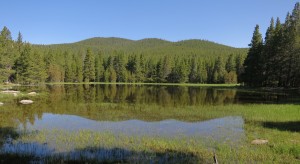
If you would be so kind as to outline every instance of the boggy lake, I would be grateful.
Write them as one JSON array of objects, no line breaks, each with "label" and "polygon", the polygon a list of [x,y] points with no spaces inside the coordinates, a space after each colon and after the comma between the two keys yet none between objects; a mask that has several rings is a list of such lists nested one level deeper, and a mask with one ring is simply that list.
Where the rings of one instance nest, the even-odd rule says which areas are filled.
[{"label": "boggy lake", "polygon": [[[209,149],[213,148],[211,143],[227,143],[233,145],[244,142],[247,137],[247,133],[244,128],[245,121],[243,116],[230,111],[231,106],[258,104],[300,104],[299,92],[276,92],[230,87],[171,86],[147,85],[113,85],[105,84],[79,85],[54,85],[32,86],[18,86],[7,89],[21,91],[17,96],[1,95],[0,101],[4,103],[0,108],[0,126],[1,130],[0,141],[0,152],[23,154],[34,156],[45,157],[59,154],[60,156],[77,159],[77,156],[84,156],[88,159],[97,156],[101,159],[112,157],[121,160],[127,156],[123,150],[139,151],[145,147],[138,149],[142,141],[150,138],[172,140],[179,142],[183,141],[198,140]],[[108,149],[122,148],[121,156],[105,155],[101,152],[95,155],[85,152],[79,155],[77,150],[84,150],[91,147],[99,147]],[[32,99],[34,104],[24,105],[18,102],[24,99]],[[35,91],[37,95],[31,96],[27,93]],[[225,106],[228,110],[218,109]],[[106,141],[112,137],[113,141]],[[129,146],[123,144],[128,142]]]}]

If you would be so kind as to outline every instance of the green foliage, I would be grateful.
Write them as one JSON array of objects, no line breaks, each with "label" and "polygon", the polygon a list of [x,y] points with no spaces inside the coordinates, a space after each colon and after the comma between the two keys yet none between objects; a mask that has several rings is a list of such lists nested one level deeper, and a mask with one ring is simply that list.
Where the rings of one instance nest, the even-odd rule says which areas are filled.
[{"label": "green foliage", "polygon": [[[24,46],[22,34],[20,32],[16,41],[12,40],[11,35],[8,29],[4,27],[1,33],[0,62],[0,81],[10,81],[29,84],[41,82],[79,82],[130,82],[141,83],[145,82],[174,83],[224,83],[224,77],[226,72],[224,63],[226,62],[226,67],[233,71],[237,67],[233,61],[237,54],[241,54],[240,57],[242,63],[246,49],[239,49],[226,46],[203,40],[189,40],[177,42],[171,42],[159,39],[146,39],[135,41],[117,38],[94,38],[70,44],[52,45],[36,45]],[[41,63],[40,67],[33,64],[34,57]],[[35,78],[34,71],[43,70],[39,73],[40,78]],[[215,60],[220,57],[220,60]]]},{"label": "green foliage", "polygon": [[221,57],[218,57],[215,62],[214,67],[213,73],[214,75],[214,82],[217,83],[224,83],[225,67],[223,60]]},{"label": "green foliage", "polygon": [[[226,163],[275,163],[298,163],[299,153],[299,105],[283,104],[239,104],[244,102],[240,94],[245,92],[238,89],[224,89],[216,88],[186,87],[154,86],[148,85],[143,87],[133,84],[128,85],[50,85],[46,87],[26,87],[22,89],[25,94],[30,90],[39,90],[38,96],[30,97],[36,102],[29,106],[22,106],[15,103],[14,96],[10,98],[12,102],[1,108],[0,119],[0,144],[6,141],[1,139],[9,135],[14,139],[12,143],[21,148],[19,143],[23,143],[32,151],[31,143],[39,143],[47,148],[48,143],[52,142],[51,151],[55,145],[56,150],[65,150],[62,155],[55,153],[59,156],[57,162],[66,161],[64,157],[69,157],[68,153],[78,149],[107,147],[114,148],[124,148],[141,152],[151,152],[152,154],[139,158],[134,154],[131,163],[136,163],[138,158],[141,164],[147,159],[151,159],[155,156],[161,156],[161,153],[153,153],[173,150],[171,154],[167,159],[173,159],[175,150],[183,152],[177,155],[179,159],[185,158],[182,153],[193,153],[193,157],[197,156],[206,161],[201,163],[208,163],[212,162],[213,153],[211,147],[215,149],[219,161]],[[71,115],[76,115],[86,119],[97,121],[121,121],[135,119],[151,122],[172,119],[188,122],[193,122],[230,116],[239,116],[245,120],[240,122],[241,126],[238,131],[243,137],[237,141],[231,138],[234,142],[221,137],[221,142],[215,142],[210,138],[195,136],[187,138],[183,135],[170,138],[155,135],[151,136],[141,135],[136,136],[116,135],[109,132],[93,132],[89,130],[67,131],[54,129],[30,133],[17,130],[21,135],[17,134],[14,128],[6,129],[2,127],[18,127],[22,126],[39,124],[44,113]],[[269,143],[265,145],[252,145],[251,141],[258,138],[268,139]],[[7,162],[15,161],[16,155],[6,161],[7,156],[0,153],[1,160]],[[45,158],[39,156],[35,158],[27,157],[35,162]],[[228,129],[218,128],[225,135]],[[257,91],[247,90],[251,96]],[[77,158],[82,158],[82,162],[87,162],[85,156]],[[88,154],[95,152],[98,149],[91,149]],[[236,101],[240,96],[242,102]],[[265,92],[260,95],[265,98]],[[45,96],[41,97],[45,90]],[[25,155],[20,152],[21,157]]]},{"label": "green foliage", "polygon": [[75,60],[76,69],[75,73],[76,71],[76,78],[75,82],[82,82],[83,80],[83,72],[82,74],[83,70],[83,66],[82,57],[80,54],[76,56],[74,56]]},{"label": "green foliage", "polygon": [[86,55],[84,59],[83,76],[83,81],[87,82],[91,82],[95,80],[95,68],[94,63],[95,65],[94,56],[91,50],[89,49],[87,49]]},{"label": "green foliage", "polygon": [[45,82],[46,78],[47,78],[46,69],[46,64],[44,60],[44,58],[42,54],[38,52],[32,52],[31,46],[27,44],[22,52],[19,58],[16,60],[15,65],[16,73],[18,78],[18,82],[25,84],[36,84],[41,82]]},{"label": "green foliage", "polygon": [[237,82],[237,76],[236,72],[232,71],[228,72],[225,72],[224,79],[224,83],[229,84],[236,84]]},{"label": "green foliage", "polygon": [[194,56],[190,61],[190,69],[188,77],[189,78],[189,82],[193,83],[197,83],[197,74],[198,64],[196,59],[195,58]]},{"label": "green foliage", "polygon": [[15,49],[14,48],[14,43],[11,36],[11,33],[7,27],[4,27],[1,32],[0,39],[0,81],[2,82],[6,81],[5,82],[11,81],[10,78],[14,71],[12,67],[13,67],[14,61],[18,55]]},{"label": "green foliage", "polygon": [[19,53],[21,53],[23,44],[23,38],[21,33],[19,31],[18,36],[16,43],[18,50]]},{"label": "green foliage", "polygon": [[261,76],[262,78],[261,72],[262,74],[261,68],[262,70],[261,64],[262,64],[261,60],[263,44],[262,36],[259,30],[259,25],[256,25],[253,35],[252,39],[251,44],[249,44],[250,47],[247,58],[246,58],[244,63],[245,69],[245,71],[243,77],[243,81],[249,85],[254,86],[258,86],[262,85]]},{"label": "green foliage", "polygon": [[76,81],[75,75],[76,73],[76,68],[75,68],[73,63],[75,63],[74,60],[73,60],[71,55],[67,52],[64,53],[65,61],[64,67],[65,73],[64,81],[67,82],[72,82]]},{"label": "green foliage", "polygon": [[235,68],[236,70],[235,65],[233,55],[230,55],[227,60],[225,66],[225,68],[227,72],[236,71]]},{"label": "green foliage", "polygon": [[100,53],[96,56],[95,63],[95,81],[98,82],[103,81],[104,77],[103,76],[104,72],[103,61],[102,54]]},{"label": "green foliage", "polygon": [[244,73],[244,69],[243,62],[244,64],[244,59],[241,55],[237,55],[237,57],[235,59],[235,68],[237,76],[237,82],[240,83],[242,82],[242,74]]},{"label": "green foliage", "polygon": [[300,6],[297,2],[291,15],[288,12],[284,25],[280,21],[278,17],[274,26],[274,20],[272,17],[271,21],[270,26],[267,30],[265,39],[264,44],[261,40],[261,35],[258,30],[258,26],[256,27],[247,57],[244,64],[245,68],[245,71],[243,75],[243,80],[247,85],[252,86],[282,87],[300,87],[300,75],[299,71],[300,67],[300,38]]},{"label": "green foliage", "polygon": [[159,39],[146,39],[135,41],[126,39],[118,38],[103,38],[97,37],[74,43],[67,44],[45,45],[34,45],[39,49],[43,50],[48,49],[62,51],[67,51],[75,53],[82,51],[86,51],[87,48],[91,48],[92,52],[102,52],[104,57],[112,56],[115,55],[115,51],[122,52],[126,55],[139,54],[143,54],[145,59],[152,58],[157,60],[164,56],[191,56],[195,55],[208,58],[218,56],[220,55],[227,56],[231,54],[246,54],[248,49],[242,48],[235,48],[227,46],[204,40],[187,40],[176,42],[171,42]]},{"label": "green foliage", "polygon": [[113,62],[113,67],[116,73],[116,82],[125,82],[127,81],[126,72],[126,67],[125,69],[126,64],[125,60],[124,55],[123,53],[119,53],[114,57]]}]

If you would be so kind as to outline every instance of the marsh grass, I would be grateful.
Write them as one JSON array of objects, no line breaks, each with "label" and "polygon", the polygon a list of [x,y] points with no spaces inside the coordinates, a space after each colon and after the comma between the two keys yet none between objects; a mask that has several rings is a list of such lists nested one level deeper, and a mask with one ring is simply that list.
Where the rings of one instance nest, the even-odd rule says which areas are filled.
[{"label": "marsh grass", "polygon": [[5,104],[6,102],[10,102],[16,97],[14,95],[10,94],[6,94],[0,93],[0,102],[4,103]]},{"label": "marsh grass", "polygon": [[[296,104],[271,104],[267,105],[261,104],[237,104],[223,105],[223,99],[220,98],[221,103],[202,105],[177,104],[171,100],[169,105],[150,103],[137,103],[117,102],[116,98],[111,101],[99,101],[79,98],[73,97],[75,101],[64,101],[73,98],[59,94],[51,94],[39,92],[38,96],[29,96],[25,94],[17,97],[0,94],[0,101],[11,102],[8,106],[0,107],[0,145],[7,144],[0,151],[0,163],[19,162],[35,162],[56,163],[79,162],[97,163],[101,162],[114,163],[212,163],[215,152],[220,163],[300,163],[300,134],[299,130],[300,112],[300,106]],[[96,132],[85,130],[74,132],[69,132],[58,130],[50,131],[44,130],[36,132],[20,132],[16,134],[15,128],[20,124],[25,125],[29,122],[33,124],[37,116],[41,118],[44,113],[77,115],[89,119],[103,121],[103,120],[120,121],[134,119],[149,121],[159,121],[169,119],[174,119],[189,122],[200,121],[230,116],[240,116],[245,120],[244,129],[246,136],[244,142],[233,143],[216,141],[208,138],[194,137],[168,138],[160,136],[136,136],[116,135],[110,132]],[[29,98],[37,102],[29,106],[20,106],[16,101]],[[268,139],[269,143],[265,145],[250,145],[252,139]],[[12,142],[6,142],[7,136],[12,138]],[[25,89],[21,93],[29,92]]]},{"label": "marsh grass", "polygon": [[[157,135],[153,137],[145,136],[140,137],[121,135],[123,134],[116,135],[109,132],[95,132],[87,130],[83,130],[72,132],[68,132],[60,130],[49,131],[45,130],[24,135],[13,141],[12,148],[13,146],[15,151],[17,147],[24,143],[33,145],[31,148],[35,149],[36,145],[42,145],[46,147],[45,150],[55,150],[55,153],[50,153],[42,158],[38,156],[41,160],[53,162],[62,160],[69,161],[109,162],[129,163],[150,162],[167,162],[171,163],[177,161],[187,163],[212,163],[213,152],[217,154],[219,162],[226,163],[298,163],[300,156],[300,134],[298,130],[295,131],[274,126],[270,127],[265,125],[268,122],[275,122],[284,124],[287,122],[294,122],[298,123],[300,112],[298,105],[228,105],[224,106],[207,106],[200,109],[195,107],[188,107],[184,110],[174,109],[173,114],[179,112],[178,116],[188,118],[193,115],[190,120],[191,121],[197,118],[212,118],[236,115],[244,117],[245,123],[244,129],[246,134],[245,142],[235,143],[230,143],[226,142],[222,143],[210,139],[206,139],[199,137],[180,137],[171,139]],[[251,145],[250,142],[254,139],[268,139],[269,143],[265,145]],[[143,108],[144,115],[148,115],[151,111],[157,114],[154,106],[149,109]],[[0,152],[10,156],[18,152],[8,151],[4,152]],[[34,151],[28,151],[32,153],[22,154],[26,157],[35,155]],[[169,112],[161,112],[163,118],[168,116]],[[117,115],[111,115],[117,120],[122,118]],[[111,109],[111,112],[118,109]],[[36,159],[37,157],[31,158]]]},{"label": "marsh grass", "polygon": [[[262,162],[266,163],[271,162],[297,163],[297,147],[290,148],[286,145],[275,144],[273,140],[269,145],[252,145],[245,143],[241,143],[237,145],[233,145],[228,143],[217,143],[212,140],[208,143],[201,138],[185,138],[171,139],[158,137],[156,138],[144,136],[140,138],[136,137],[116,136],[109,133],[110,132],[97,133],[90,131],[82,131],[71,133],[67,133],[64,131],[54,131],[58,141],[56,144],[60,144],[62,149],[58,148],[58,153],[50,153],[45,156],[41,155],[41,152],[45,152],[49,149],[52,151],[51,144],[45,144],[43,137],[39,135],[44,135],[49,136],[51,132],[42,131],[44,132],[19,139],[23,141],[15,141],[12,149],[16,150],[25,148],[19,145],[22,143],[27,146],[28,153],[19,151],[17,153],[26,157],[30,156],[35,157],[31,159],[40,159],[43,161],[87,161],[131,163],[146,163],[152,162],[159,163],[180,163],[184,162],[191,163],[197,163],[201,162],[206,163],[212,163],[212,158],[214,151],[218,156],[218,160],[226,163],[230,163],[234,162],[239,163],[253,163]],[[40,145],[46,145],[45,151],[41,151]],[[10,151],[6,151],[5,154],[15,154],[15,152]]]},{"label": "marsh grass", "polygon": [[[193,163],[197,163],[204,160],[203,154],[204,155],[210,156],[208,151],[205,151],[203,144],[203,140],[200,138],[180,138],[172,139],[161,137],[150,137],[146,136],[140,137],[130,137],[122,134],[114,135],[109,132],[95,132],[86,130],[82,130],[77,132],[69,132],[58,130],[52,131],[42,131],[38,133],[34,133],[20,138],[12,143],[5,145],[3,150],[4,154],[16,154],[16,150],[20,155],[27,156],[33,156],[36,158],[42,158],[43,161],[54,161],[58,159],[69,161],[104,161],[114,162],[119,161],[127,163],[146,162],[164,163],[168,162],[175,163],[173,162],[180,163],[184,162]],[[48,150],[53,150],[52,146],[56,148],[54,153]],[[44,148],[46,144],[48,148]],[[45,156],[45,152],[49,154]]]}]

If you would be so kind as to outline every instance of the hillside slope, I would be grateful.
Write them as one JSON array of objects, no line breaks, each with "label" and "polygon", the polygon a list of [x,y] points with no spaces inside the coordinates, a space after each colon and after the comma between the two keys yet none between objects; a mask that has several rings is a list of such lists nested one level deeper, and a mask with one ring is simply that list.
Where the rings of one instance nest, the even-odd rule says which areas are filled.
[{"label": "hillside slope", "polygon": [[38,48],[50,50],[70,51],[76,53],[81,52],[85,52],[86,49],[89,48],[96,52],[101,52],[105,55],[112,55],[116,51],[121,51],[127,54],[143,54],[147,57],[149,56],[153,57],[157,57],[167,55],[194,55],[206,57],[222,56],[226,56],[230,54],[246,54],[248,48],[236,48],[204,40],[185,40],[176,42],[172,42],[160,39],[153,38],[149,38],[135,41],[127,39],[119,38],[106,38],[96,37],[73,43],[64,44],[42,45],[34,45]]}]

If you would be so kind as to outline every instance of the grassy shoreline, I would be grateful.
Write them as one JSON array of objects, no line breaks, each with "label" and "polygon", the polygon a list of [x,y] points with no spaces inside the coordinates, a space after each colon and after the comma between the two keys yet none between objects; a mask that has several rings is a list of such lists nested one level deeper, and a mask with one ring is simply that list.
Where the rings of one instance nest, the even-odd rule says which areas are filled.
[{"label": "grassy shoreline", "polygon": [[44,84],[51,85],[82,85],[86,84],[93,85],[99,84],[104,85],[145,85],[162,86],[192,86],[209,87],[235,87],[242,86],[239,84],[206,84],[188,83],[135,83],[117,82],[113,83],[107,82],[91,82],[87,83],[83,82],[77,83],[66,82],[62,83],[46,83]]},{"label": "grassy shoreline", "polygon": [[[298,163],[300,160],[300,129],[298,125],[300,124],[300,105],[264,105],[254,104],[252,105],[236,105],[214,106],[208,106],[203,109],[195,107],[188,107],[183,110],[173,110],[180,116],[184,118],[194,116],[192,119],[197,117],[214,118],[230,116],[241,116],[245,121],[244,131],[246,135],[245,142],[237,144],[225,143],[218,143],[213,141],[204,144],[202,138],[184,139],[171,139],[160,137],[137,137],[117,136],[107,132],[96,132],[85,130],[77,132],[69,133],[62,131],[47,131],[47,130],[21,136],[13,142],[16,144],[23,143],[29,145],[38,143],[43,146],[49,139],[51,140],[50,134],[56,134],[54,140],[59,146],[62,141],[76,147],[74,151],[69,150],[69,154],[59,154],[47,156],[40,158],[50,163],[60,161],[86,161],[91,163],[106,162],[133,163],[136,162],[157,162],[162,161],[166,162],[181,161],[176,163],[212,163],[213,152],[217,154],[219,162],[226,163],[236,162],[239,163]],[[21,154],[10,152],[0,154],[1,159],[7,159],[12,156],[33,160],[39,158],[34,156],[34,154]],[[251,145],[252,139],[268,139],[269,143],[265,145]],[[153,110],[150,106],[149,109],[144,109],[145,115],[148,115]],[[103,154],[111,154],[111,156],[103,156]],[[170,111],[165,113],[167,117]],[[86,158],[86,154],[92,155]],[[119,117],[123,118],[122,113]],[[117,156],[112,154],[120,154]]]},{"label": "grassy shoreline", "polygon": [[0,89],[4,87],[24,86],[32,86],[51,85],[131,85],[150,86],[174,86],[201,87],[208,87],[233,88],[237,88],[255,90],[272,91],[276,91],[300,91],[300,88],[282,88],[278,87],[274,88],[270,87],[250,87],[239,83],[233,84],[214,84],[186,83],[144,83],[136,82],[138,83],[120,82],[52,82],[48,83],[44,83],[28,85],[29,84],[16,84],[12,83],[6,84],[0,84]]},{"label": "grassy shoreline", "polygon": [[[235,104],[199,105],[191,106],[183,104],[168,106],[153,104],[137,104],[137,105],[122,103],[104,103],[100,101],[84,101],[77,103],[77,100],[73,101],[54,101],[55,102],[64,102],[63,104],[50,106],[44,105],[50,102],[43,100],[41,96],[31,97],[40,100],[30,106],[19,106],[14,102],[1,108],[0,113],[0,136],[5,139],[6,133],[11,136],[14,136],[12,142],[13,150],[20,150],[23,143],[35,151],[40,149],[45,151],[52,150],[48,140],[55,140],[59,146],[65,143],[76,147],[73,149],[69,149],[63,153],[55,153],[51,155],[42,156],[38,156],[33,153],[21,153],[17,151],[3,151],[0,146],[0,163],[18,162],[27,163],[33,162],[56,163],[78,162],[97,163],[101,162],[134,163],[145,163],[158,162],[169,163],[213,163],[213,154],[216,153],[219,163],[300,163],[300,104]],[[161,137],[140,137],[117,136],[107,132],[97,132],[85,130],[74,133],[67,133],[64,131],[47,131],[47,129],[30,133],[24,133],[16,134],[16,128],[19,124],[7,117],[27,123],[29,117],[33,123],[37,113],[42,118],[43,113],[74,115],[97,121],[118,121],[136,119],[147,121],[159,121],[167,119],[174,119],[192,123],[196,121],[200,121],[230,116],[238,116],[243,118],[244,122],[243,130],[245,134],[245,140],[241,143],[219,143],[214,141],[206,142],[200,138],[184,139],[172,139]],[[270,143],[263,145],[252,145],[251,141],[255,139],[267,139]],[[6,143],[0,137],[0,144]],[[51,138],[51,134],[56,134],[55,138]],[[66,83],[61,83],[57,85],[62,85]],[[65,96],[60,99],[65,100]]]}]

